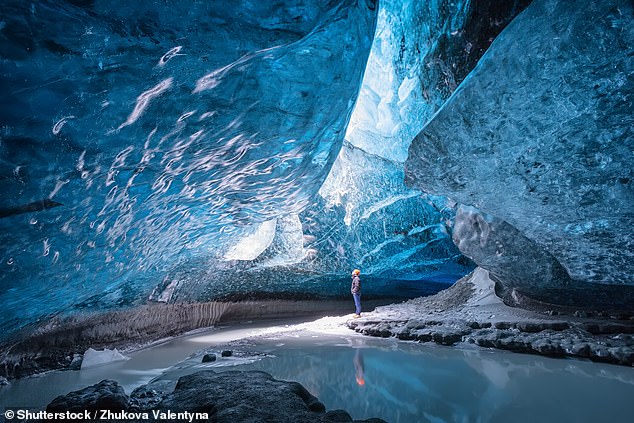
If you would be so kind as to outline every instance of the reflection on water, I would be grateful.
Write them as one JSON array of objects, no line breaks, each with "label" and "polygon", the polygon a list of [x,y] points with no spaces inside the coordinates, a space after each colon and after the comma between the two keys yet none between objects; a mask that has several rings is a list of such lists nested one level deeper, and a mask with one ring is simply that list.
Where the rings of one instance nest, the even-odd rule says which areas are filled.
[{"label": "reflection on water", "polygon": [[364,373],[364,369],[363,356],[361,350],[357,349],[354,357],[353,362],[355,370],[355,380],[360,387],[365,385]]},{"label": "reflection on water", "polygon": [[[178,338],[159,346],[136,353],[128,361],[80,372],[56,372],[37,378],[27,379],[8,389],[0,388],[0,405],[36,405],[16,402],[33,397],[33,391],[40,396],[52,395],[53,391],[66,392],[97,382],[103,378],[118,379],[129,394],[133,387],[152,378],[163,384],[175,383],[180,376],[204,369],[220,371],[232,369],[245,370],[254,369],[267,371],[278,379],[299,381],[329,409],[345,409],[356,419],[378,417],[393,422],[634,422],[634,369],[574,360],[555,359],[479,349],[462,349],[403,342],[392,339],[367,338],[351,332],[343,334],[290,330],[279,332],[261,331],[258,337],[239,340],[248,334],[246,328],[240,333],[229,331],[222,332]],[[201,363],[203,352],[216,352],[218,357],[217,362]],[[231,357],[220,357],[219,351],[230,348],[235,354]]]},{"label": "reflection on water", "polygon": [[[234,346],[237,370],[255,369],[267,371],[278,379],[299,381],[329,409],[345,409],[356,419],[379,417],[391,422],[595,422],[601,421],[634,422],[634,369],[574,360],[555,359],[479,349],[462,349],[402,342],[391,339],[376,339],[353,335],[339,336],[312,333],[308,331],[277,336],[261,337],[252,342]],[[198,355],[182,363],[162,378],[175,381],[180,375],[203,369],[213,369],[226,363],[201,364]],[[262,359],[242,365],[248,354],[256,354]]]}]

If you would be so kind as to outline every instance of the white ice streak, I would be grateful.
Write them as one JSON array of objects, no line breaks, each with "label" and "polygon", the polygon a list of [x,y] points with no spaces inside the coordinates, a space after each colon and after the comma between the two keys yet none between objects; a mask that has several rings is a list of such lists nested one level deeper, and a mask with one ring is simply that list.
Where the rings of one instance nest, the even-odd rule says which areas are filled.
[{"label": "white ice streak", "polygon": [[419,196],[421,193],[418,191],[414,191],[412,192],[406,193],[393,196],[382,200],[378,202],[367,208],[363,215],[361,216],[361,220],[367,219],[374,213],[399,201]]},{"label": "white ice streak", "polygon": [[117,129],[119,130],[136,122],[141,115],[149,105],[150,101],[159,96],[172,87],[173,82],[173,78],[171,77],[164,80],[152,88],[140,94],[137,98],[134,109],[125,122],[120,125]]},{"label": "white ice streak", "polygon": [[172,48],[161,57],[157,65],[160,67],[164,66],[170,59],[178,55],[184,55],[182,54],[177,54],[181,51],[182,47],[183,46],[177,46],[173,48]]},{"label": "white ice streak", "polygon": [[62,118],[57,122],[56,122],[52,128],[52,132],[54,135],[58,135],[64,125],[68,120],[73,119],[76,117],[72,115],[71,116],[67,116]]},{"label": "white ice streak", "polygon": [[59,180],[55,182],[57,183],[56,184],[52,191],[49,194],[48,199],[52,199],[59,191],[63,186],[70,182],[69,180]]}]

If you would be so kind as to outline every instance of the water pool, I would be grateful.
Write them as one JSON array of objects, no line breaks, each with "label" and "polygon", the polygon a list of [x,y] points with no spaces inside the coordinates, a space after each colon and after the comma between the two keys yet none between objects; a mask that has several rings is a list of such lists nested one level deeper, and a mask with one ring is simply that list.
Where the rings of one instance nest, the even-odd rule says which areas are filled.
[{"label": "water pool", "polygon": [[455,348],[365,337],[354,334],[337,335],[304,331],[262,337],[232,344],[236,357],[220,359],[214,363],[202,363],[199,355],[189,358],[166,373],[162,378],[176,380],[180,375],[203,369],[221,370],[232,362],[236,369],[254,369],[267,371],[279,379],[299,381],[329,409],[345,408],[355,419],[378,417],[393,422],[634,422],[634,369],[574,360],[555,359],[474,348]]},{"label": "water pool", "polygon": [[[331,322],[272,328],[230,328],[185,336],[132,354],[131,359],[77,372],[53,372],[39,377],[26,379],[0,391],[2,405],[16,406],[18,401],[30,392],[45,392],[52,399],[54,391],[67,392],[107,378],[118,380],[129,393],[134,386],[153,380],[162,383],[174,382],[182,375],[204,369],[223,370],[265,370],[278,379],[299,381],[329,409],[345,408],[355,419],[379,417],[392,422],[634,422],[634,369],[576,360],[555,359],[476,348],[453,348],[366,337],[344,329]],[[214,352],[219,357],[215,363],[201,363],[203,352]],[[233,357],[220,357],[220,350],[232,349]]]}]

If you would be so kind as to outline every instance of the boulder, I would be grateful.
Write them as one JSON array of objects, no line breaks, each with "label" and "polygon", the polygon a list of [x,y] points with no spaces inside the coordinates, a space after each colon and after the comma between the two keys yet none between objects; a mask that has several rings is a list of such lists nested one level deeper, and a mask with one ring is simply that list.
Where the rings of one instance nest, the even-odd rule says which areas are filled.
[{"label": "boulder", "polygon": [[91,412],[99,410],[109,410],[113,412],[127,410],[130,404],[129,399],[122,388],[116,381],[110,380],[103,380],[97,384],[55,398],[46,408],[47,412],[82,412],[87,411]]},{"label": "boulder", "polygon": [[275,421],[280,422],[307,422],[352,421],[349,415],[343,411],[325,413],[325,406],[299,383],[276,380],[270,374],[260,371],[238,371],[216,372],[208,370],[181,377],[174,389],[156,408],[162,410],[200,412],[206,412],[214,421],[231,423],[244,421],[255,422]]},{"label": "boulder", "polygon": [[202,362],[205,363],[212,362],[216,361],[216,355],[214,354],[205,354],[202,359]]},{"label": "boulder", "polygon": [[72,358],[68,368],[71,370],[80,370],[83,360],[83,355],[81,354],[74,354]]},{"label": "boulder", "polygon": [[[153,409],[167,416],[174,413],[206,413],[209,420],[219,423],[256,422],[353,422],[351,417],[345,410],[334,410],[326,413],[325,406],[300,383],[276,380],[270,374],[260,371],[238,371],[216,372],[208,370],[181,377],[172,392],[167,393],[163,385],[154,383],[136,388],[129,397],[115,381],[105,380],[95,385],[58,397],[46,407],[48,412],[78,412],[104,410],[128,413],[147,413],[151,416]],[[377,418],[363,421],[377,423],[384,422]]]}]

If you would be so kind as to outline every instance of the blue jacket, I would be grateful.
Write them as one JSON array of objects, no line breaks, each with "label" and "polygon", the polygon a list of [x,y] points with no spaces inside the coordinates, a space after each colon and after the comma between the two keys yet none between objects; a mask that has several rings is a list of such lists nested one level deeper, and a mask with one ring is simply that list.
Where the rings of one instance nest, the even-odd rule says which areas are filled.
[{"label": "blue jacket", "polygon": [[357,294],[361,292],[361,283],[360,279],[358,275],[353,275],[352,278],[351,293],[353,294]]}]

